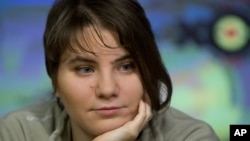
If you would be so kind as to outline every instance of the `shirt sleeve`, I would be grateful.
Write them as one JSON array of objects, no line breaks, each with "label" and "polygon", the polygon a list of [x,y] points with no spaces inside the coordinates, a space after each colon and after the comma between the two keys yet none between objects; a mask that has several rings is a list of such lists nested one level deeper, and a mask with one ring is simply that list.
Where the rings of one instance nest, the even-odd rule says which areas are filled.
[{"label": "shirt sleeve", "polygon": [[9,116],[7,117],[2,117],[0,120],[0,141],[25,141],[25,136],[22,126],[15,117]]}]

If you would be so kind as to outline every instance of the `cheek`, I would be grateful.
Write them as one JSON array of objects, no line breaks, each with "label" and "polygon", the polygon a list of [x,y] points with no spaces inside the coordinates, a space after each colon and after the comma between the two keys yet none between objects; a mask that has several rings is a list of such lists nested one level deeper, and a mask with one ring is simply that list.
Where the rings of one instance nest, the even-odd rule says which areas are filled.
[{"label": "cheek", "polygon": [[62,100],[67,101],[73,100],[77,100],[81,99],[82,96],[85,96],[81,93],[88,91],[87,86],[86,88],[87,84],[84,84],[89,81],[86,81],[82,82],[82,80],[78,78],[72,73],[67,73],[59,72],[58,75],[57,84],[56,95],[62,99]]},{"label": "cheek", "polygon": [[130,100],[130,104],[134,106],[132,107],[137,107],[139,102],[142,98],[144,92],[143,87],[141,81],[137,75],[135,75],[135,76],[129,79],[125,80],[122,81],[121,87],[122,87],[121,89],[125,91],[124,93],[127,98],[129,102]]},{"label": "cheek", "polygon": [[131,78],[129,78],[126,80],[121,81],[123,82],[123,86],[126,87],[127,92],[128,91],[130,91],[137,94],[134,95],[139,95],[143,94],[143,90],[144,92],[143,87],[141,81],[138,75],[134,74],[136,75],[131,76]]},{"label": "cheek", "polygon": [[59,77],[58,80],[58,85],[56,93],[57,95],[61,100],[63,104],[70,116],[74,118],[79,117],[81,117],[78,115],[83,113],[81,112],[84,111],[90,107],[92,101],[91,99],[93,98],[91,94],[93,93],[87,88],[87,84],[84,83],[80,80],[74,77],[65,75],[63,77]]}]

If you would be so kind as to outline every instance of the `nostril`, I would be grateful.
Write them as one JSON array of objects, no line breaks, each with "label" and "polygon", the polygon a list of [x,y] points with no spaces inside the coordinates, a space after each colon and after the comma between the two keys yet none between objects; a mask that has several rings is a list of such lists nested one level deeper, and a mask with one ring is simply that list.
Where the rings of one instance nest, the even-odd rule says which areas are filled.
[{"label": "nostril", "polygon": [[103,83],[98,85],[98,87],[96,87],[96,94],[100,97],[113,97],[117,95],[118,93],[118,89],[116,84],[114,83],[109,83],[103,82]]}]

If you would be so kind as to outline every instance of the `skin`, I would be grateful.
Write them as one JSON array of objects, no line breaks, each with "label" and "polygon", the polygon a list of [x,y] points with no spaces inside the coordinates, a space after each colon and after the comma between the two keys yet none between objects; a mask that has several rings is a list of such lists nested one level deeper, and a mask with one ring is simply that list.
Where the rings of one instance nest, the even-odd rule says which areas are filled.
[{"label": "skin", "polygon": [[[83,32],[79,32],[79,41],[81,41],[82,34],[88,38],[88,44],[81,42],[82,46],[88,46],[93,53],[90,53],[82,51],[75,53],[68,51],[62,56],[58,70],[58,74],[56,96],[60,98],[64,105],[70,117],[72,128],[73,141],[91,140],[100,141],[113,141],[111,140],[128,141],[135,140],[139,133],[152,117],[150,106],[150,101],[145,93],[140,79],[140,75],[133,61],[125,49],[120,46],[117,33],[110,29],[100,28],[100,31],[103,39],[102,43],[98,36],[91,27],[85,27]],[[111,46],[112,48],[105,47],[103,41],[108,46]]]}]

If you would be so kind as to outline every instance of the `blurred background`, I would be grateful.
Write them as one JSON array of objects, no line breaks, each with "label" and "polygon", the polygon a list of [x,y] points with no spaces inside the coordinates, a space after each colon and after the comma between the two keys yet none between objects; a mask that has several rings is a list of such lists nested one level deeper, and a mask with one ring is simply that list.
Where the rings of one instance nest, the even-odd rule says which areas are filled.
[{"label": "blurred background", "polygon": [[[177,108],[199,119],[205,120],[213,127],[222,141],[229,141],[229,124],[250,124],[250,44],[250,0],[142,0],[138,0],[144,8],[153,28],[162,58],[172,78],[174,87],[172,106]],[[47,14],[54,0],[8,0],[0,2],[0,110],[0,116],[9,112],[39,101],[51,98],[51,84],[45,70],[42,39]]]}]

